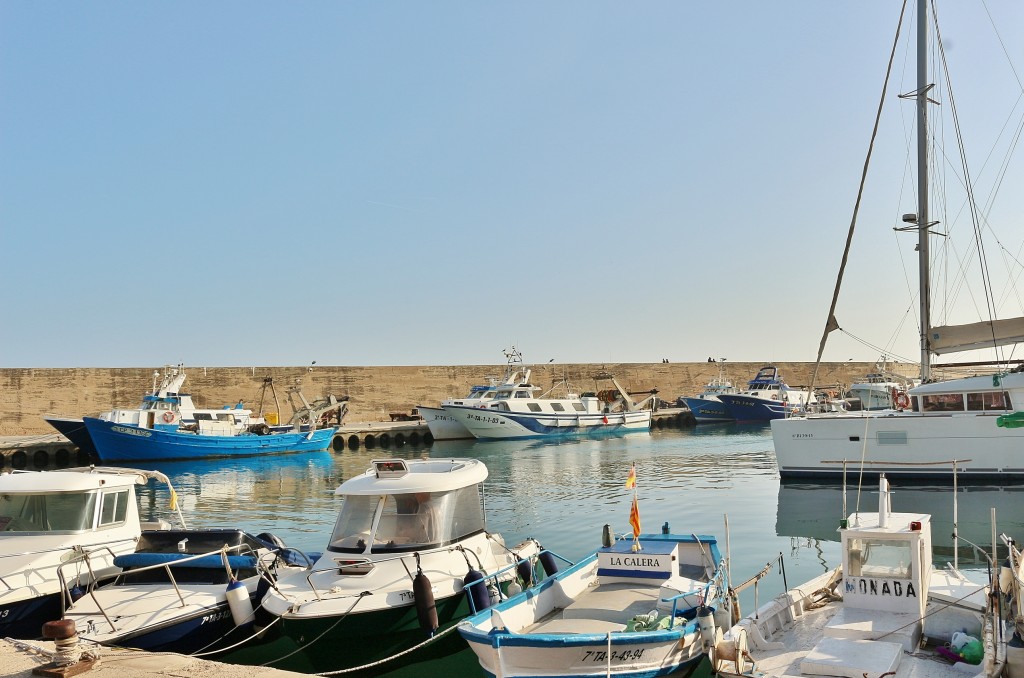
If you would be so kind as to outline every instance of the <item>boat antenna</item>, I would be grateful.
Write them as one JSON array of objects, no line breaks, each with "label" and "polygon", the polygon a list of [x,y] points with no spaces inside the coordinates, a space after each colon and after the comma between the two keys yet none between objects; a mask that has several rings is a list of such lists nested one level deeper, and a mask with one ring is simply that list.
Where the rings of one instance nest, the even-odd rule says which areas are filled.
[{"label": "boat antenna", "polygon": [[[865,159],[856,199],[832,299],[823,334],[821,338],[811,380],[808,389],[808,400],[813,392],[825,345],[829,334],[840,327],[835,315],[835,311],[844,274],[847,263],[865,186],[867,174],[880,124],[881,115],[893,66],[906,9],[906,0],[904,0],[888,64],[867,153]],[[918,0],[922,5],[926,0]]]}]

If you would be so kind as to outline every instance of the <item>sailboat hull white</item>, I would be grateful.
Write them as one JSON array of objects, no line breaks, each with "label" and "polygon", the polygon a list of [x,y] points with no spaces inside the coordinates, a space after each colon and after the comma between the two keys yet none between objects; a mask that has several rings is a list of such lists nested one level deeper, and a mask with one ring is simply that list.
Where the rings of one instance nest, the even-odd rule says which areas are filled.
[{"label": "sailboat hull white", "polygon": [[849,475],[860,474],[862,458],[865,472],[904,477],[949,477],[953,472],[953,463],[936,465],[935,462],[955,460],[958,477],[965,479],[1024,477],[1024,428],[1003,428],[996,425],[997,414],[969,413],[931,414],[888,412],[887,413],[813,416],[774,420],[771,425],[779,472],[783,478],[817,478],[842,475],[844,461]]}]

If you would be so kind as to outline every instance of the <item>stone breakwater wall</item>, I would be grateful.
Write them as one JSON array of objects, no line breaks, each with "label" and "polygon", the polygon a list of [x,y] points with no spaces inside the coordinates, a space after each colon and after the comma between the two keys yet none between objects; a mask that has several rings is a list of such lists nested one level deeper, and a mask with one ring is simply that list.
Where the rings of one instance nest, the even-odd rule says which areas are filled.
[{"label": "stone breakwater wall", "polygon": [[[185,387],[200,408],[215,408],[243,401],[248,408],[260,410],[260,391],[265,377],[272,376],[284,420],[292,414],[286,390],[300,379],[305,396],[311,400],[330,394],[350,396],[348,422],[385,421],[392,412],[406,412],[419,405],[435,405],[443,398],[465,396],[471,385],[485,383],[488,376],[502,377],[505,365],[413,366],[316,366],[311,372],[305,367],[209,367],[187,366]],[[154,367],[131,368],[0,368],[0,435],[33,435],[53,432],[42,416],[48,414],[71,416],[91,415],[117,407],[135,407],[152,388]],[[547,364],[533,366],[531,382],[545,390],[565,378],[577,393],[611,387],[609,383],[597,384],[592,377],[603,372],[612,373],[627,390],[642,391],[657,388],[662,399],[673,402],[678,396],[697,394],[703,385],[718,374],[719,363],[625,363]],[[845,387],[862,379],[874,366],[870,363],[822,363],[816,384],[820,386],[840,385]],[[813,362],[775,363],[790,386],[809,384]],[[764,363],[730,362],[725,365],[726,376],[736,384],[745,384]],[[277,407],[268,393],[262,404],[263,412],[275,411]],[[907,365],[908,374],[914,373],[913,365]]]}]

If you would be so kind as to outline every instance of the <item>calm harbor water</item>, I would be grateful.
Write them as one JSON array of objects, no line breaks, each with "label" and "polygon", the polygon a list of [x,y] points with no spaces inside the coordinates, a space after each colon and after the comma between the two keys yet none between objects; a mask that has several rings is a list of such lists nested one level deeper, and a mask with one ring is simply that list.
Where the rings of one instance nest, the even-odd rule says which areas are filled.
[{"label": "calm harbor water", "polygon": [[[343,481],[366,470],[371,459],[472,457],[484,461],[490,471],[485,491],[489,530],[501,533],[510,545],[529,537],[537,538],[545,547],[575,562],[598,547],[604,523],[618,533],[626,533],[632,492],[623,487],[631,464],[636,463],[640,512],[644,532],[659,532],[666,521],[673,532],[717,535],[724,547],[726,515],[733,582],[744,581],[782,553],[790,586],[836,565],[840,554],[836,530],[843,515],[842,485],[779,483],[769,426],[727,424],[679,430],[660,430],[623,437],[555,443],[534,441],[502,442],[456,441],[424,446],[192,462],[164,463],[160,468],[175,485],[185,517],[191,527],[239,527],[255,533],[271,531],[291,547],[322,552],[341,503],[333,491]],[[967,487],[957,492],[958,534],[988,549],[991,545],[990,507],[996,508],[998,530],[1024,540],[1024,487]],[[951,487],[896,487],[893,498],[893,511],[932,513],[937,565],[952,559],[954,494]],[[877,481],[859,491],[847,487],[845,511],[877,511]],[[767,577],[756,592],[761,604],[784,588],[781,575]],[[142,500],[160,509],[169,499],[163,491],[149,490]],[[979,566],[969,549],[961,543],[960,567]],[[749,588],[740,598],[744,614],[753,610],[755,591]]]}]

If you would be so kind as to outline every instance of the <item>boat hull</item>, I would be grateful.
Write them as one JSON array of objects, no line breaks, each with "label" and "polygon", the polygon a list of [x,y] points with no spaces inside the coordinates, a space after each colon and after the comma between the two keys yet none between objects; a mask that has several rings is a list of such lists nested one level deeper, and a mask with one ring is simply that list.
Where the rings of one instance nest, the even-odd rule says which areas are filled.
[{"label": "boat hull", "polygon": [[[405,655],[396,656],[428,640],[432,636],[420,627],[415,606],[411,604],[403,607],[378,609],[359,614],[357,606],[351,613],[316,617],[287,614],[267,630],[262,642],[224,655],[224,659],[245,664],[266,664],[277,669],[310,673],[336,671],[358,667],[388,659],[373,671],[352,672],[359,676],[390,672],[413,663],[420,669],[425,662],[441,661],[466,648],[457,633],[452,631]],[[470,613],[465,593],[460,593],[435,600],[439,626],[433,636],[437,636]]]},{"label": "boat hull", "polygon": [[46,416],[44,420],[79,449],[82,453],[87,454],[94,459],[98,459],[98,455],[89,432],[81,418],[75,418]]},{"label": "boat hull", "polygon": [[734,421],[734,417],[720,400],[716,399],[690,397],[692,398],[682,398],[693,416],[696,423],[709,423],[730,422]]},{"label": "boat hull", "polygon": [[784,418],[787,412],[787,404],[778,400],[772,400],[739,394],[719,395],[723,404],[735,420],[739,422],[756,421],[765,421]]},{"label": "boat hull", "polygon": [[929,414],[892,412],[884,414],[859,414],[797,417],[772,421],[771,428],[779,471],[783,478],[813,478],[842,477],[843,459],[847,460],[846,473],[852,477],[861,473],[860,459],[865,459],[864,471],[870,475],[884,473],[889,477],[951,477],[954,464],[933,465],[937,462],[957,460],[957,477],[962,480],[979,480],[1024,478],[1024,459],[1019,452],[1024,446],[1024,428],[1001,428],[996,425],[997,414]]},{"label": "boat hull", "polygon": [[325,450],[329,446],[335,432],[334,428],[319,429],[310,433],[284,433],[264,435],[209,436],[137,427],[86,417],[84,422],[96,447],[99,459],[104,462],[148,462],[176,459],[197,459],[239,456],[251,456],[289,452],[308,452]]},{"label": "boat hull", "polygon": [[618,435],[649,430],[651,422],[651,410],[641,410],[629,412],[564,414],[560,415],[541,414],[537,415],[500,411],[492,409],[452,406],[446,406],[445,411],[450,413],[478,439],[504,439],[551,438]]},{"label": "boat hull", "polygon": [[427,425],[434,440],[445,440],[474,439],[473,434],[451,414],[440,408],[420,406],[416,409]]}]

